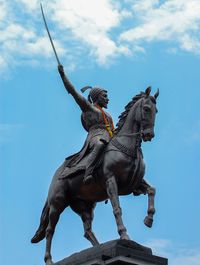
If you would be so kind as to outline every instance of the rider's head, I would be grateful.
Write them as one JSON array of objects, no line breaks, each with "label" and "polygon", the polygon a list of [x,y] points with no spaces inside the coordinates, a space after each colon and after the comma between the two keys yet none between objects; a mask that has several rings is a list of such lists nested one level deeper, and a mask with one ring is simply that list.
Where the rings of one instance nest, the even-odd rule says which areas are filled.
[{"label": "rider's head", "polygon": [[83,93],[85,89],[89,88],[91,89],[89,94],[88,99],[91,103],[97,104],[101,107],[107,108],[107,107],[109,100],[107,95],[107,91],[104,89],[96,86],[94,87],[86,87],[82,89]]}]

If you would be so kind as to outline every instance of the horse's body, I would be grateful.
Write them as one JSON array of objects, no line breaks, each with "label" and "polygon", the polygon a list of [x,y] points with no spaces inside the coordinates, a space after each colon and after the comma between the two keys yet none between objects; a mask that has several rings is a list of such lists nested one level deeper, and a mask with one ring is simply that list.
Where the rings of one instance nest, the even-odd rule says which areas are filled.
[{"label": "horse's body", "polygon": [[154,206],[154,201],[155,189],[148,184],[144,179],[145,167],[143,160],[142,152],[140,146],[142,140],[149,141],[154,137],[154,124],[156,109],[156,103],[157,93],[154,97],[150,96],[150,88],[138,95],[126,106],[126,110],[121,114],[116,133],[106,148],[101,161],[95,171],[95,181],[87,185],[83,184],[84,171],[78,171],[71,177],[66,177],[62,175],[65,168],[65,163],[56,171],[49,189],[48,197],[42,213],[40,225],[35,235],[31,241],[36,244],[46,236],[46,247],[45,260],[46,264],[52,264],[51,251],[51,244],[54,231],[60,215],[65,208],[69,206],[82,218],[85,233],[84,236],[94,245],[99,244],[92,230],[93,211],[97,202],[103,201],[109,198],[111,202],[119,234],[121,239],[129,239],[124,225],[122,221],[122,214],[119,202],[118,195],[127,195],[132,193],[135,195],[148,194],[149,199],[147,215],[145,219],[145,224],[151,228],[153,220],[153,215],[155,211]]}]

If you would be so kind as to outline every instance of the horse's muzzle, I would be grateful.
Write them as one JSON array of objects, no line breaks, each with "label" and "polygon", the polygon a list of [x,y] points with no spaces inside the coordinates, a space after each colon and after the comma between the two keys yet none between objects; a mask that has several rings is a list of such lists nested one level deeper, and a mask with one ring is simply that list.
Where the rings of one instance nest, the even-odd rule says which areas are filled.
[{"label": "horse's muzzle", "polygon": [[142,138],[144,142],[149,141],[151,141],[154,137],[155,135],[153,130],[148,128],[142,131]]}]

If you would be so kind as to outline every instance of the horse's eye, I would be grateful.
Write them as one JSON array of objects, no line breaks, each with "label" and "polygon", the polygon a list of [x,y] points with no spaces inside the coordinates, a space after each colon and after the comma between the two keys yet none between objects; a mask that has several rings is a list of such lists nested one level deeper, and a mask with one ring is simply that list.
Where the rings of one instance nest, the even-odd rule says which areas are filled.
[{"label": "horse's eye", "polygon": [[150,112],[151,110],[151,109],[148,105],[144,105],[143,109],[144,109],[145,112]]}]

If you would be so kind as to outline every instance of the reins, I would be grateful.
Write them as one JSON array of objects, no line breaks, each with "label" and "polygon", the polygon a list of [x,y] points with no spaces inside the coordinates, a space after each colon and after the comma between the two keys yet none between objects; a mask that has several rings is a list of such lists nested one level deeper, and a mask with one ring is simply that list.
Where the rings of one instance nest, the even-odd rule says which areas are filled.
[{"label": "reins", "polygon": [[141,129],[141,131],[134,133],[124,133],[119,135],[119,134],[114,135],[114,136],[121,137],[125,136],[130,137],[137,136],[138,135],[142,136],[141,135],[143,131]]}]

